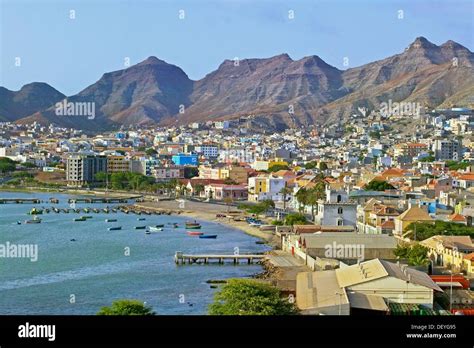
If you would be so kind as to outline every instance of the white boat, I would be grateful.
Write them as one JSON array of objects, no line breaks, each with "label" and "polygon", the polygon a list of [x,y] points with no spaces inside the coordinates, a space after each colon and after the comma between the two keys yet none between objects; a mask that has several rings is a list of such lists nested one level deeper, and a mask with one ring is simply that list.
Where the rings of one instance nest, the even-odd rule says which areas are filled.
[{"label": "white boat", "polygon": [[148,232],[158,232],[163,231],[163,228],[159,228],[151,226],[148,226],[147,229]]}]

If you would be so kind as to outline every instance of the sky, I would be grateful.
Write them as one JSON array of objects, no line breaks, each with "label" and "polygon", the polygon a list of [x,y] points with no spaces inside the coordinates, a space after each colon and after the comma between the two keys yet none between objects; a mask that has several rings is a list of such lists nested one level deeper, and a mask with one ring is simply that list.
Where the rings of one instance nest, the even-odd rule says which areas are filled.
[{"label": "sky", "polygon": [[126,68],[128,63],[133,65],[153,55],[183,69],[191,79],[198,80],[217,68],[225,59],[264,58],[287,52],[294,61],[310,55],[317,55],[330,64],[340,69],[358,66],[402,52],[416,37],[423,36],[438,45],[451,39],[473,50],[474,42],[474,0],[274,0],[49,0],[0,0],[0,86],[16,91],[29,82],[45,82],[67,95],[73,95],[97,81],[104,73]]}]

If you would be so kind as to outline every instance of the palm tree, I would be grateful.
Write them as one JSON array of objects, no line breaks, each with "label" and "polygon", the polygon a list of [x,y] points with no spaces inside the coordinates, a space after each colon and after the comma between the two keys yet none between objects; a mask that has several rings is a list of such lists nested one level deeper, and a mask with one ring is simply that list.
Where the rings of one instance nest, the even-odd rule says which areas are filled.
[{"label": "palm tree", "polygon": [[286,211],[286,199],[288,194],[291,194],[292,190],[288,187],[287,188],[287,184],[285,181],[285,186],[281,189],[279,193],[281,193],[283,196],[283,210]]},{"label": "palm tree", "polygon": [[301,212],[303,211],[308,202],[308,191],[304,188],[300,188],[296,194],[296,197],[299,204],[298,210]]}]

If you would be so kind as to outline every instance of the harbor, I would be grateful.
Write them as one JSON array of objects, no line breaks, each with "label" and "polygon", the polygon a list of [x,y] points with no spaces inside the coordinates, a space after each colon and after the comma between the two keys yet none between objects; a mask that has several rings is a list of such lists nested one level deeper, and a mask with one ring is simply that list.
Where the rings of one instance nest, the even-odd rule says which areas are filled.
[{"label": "harbor", "polygon": [[[263,268],[255,257],[250,265],[246,259],[234,265],[232,259],[224,259],[227,266],[222,267],[218,259],[211,259],[206,267],[194,267],[178,265],[174,262],[175,250],[182,250],[185,254],[198,255],[227,255],[233,253],[236,246],[240,249],[240,254],[259,255],[270,249],[267,245],[257,244],[258,239],[226,225],[170,213],[175,210],[171,206],[159,211],[145,207],[139,208],[129,204],[98,204],[76,203],[74,211],[68,202],[74,195],[43,193],[27,193],[24,198],[34,198],[44,203],[44,208],[51,209],[40,214],[27,215],[35,206],[37,211],[42,209],[42,203],[30,205],[8,204],[0,206],[0,235],[3,241],[38,245],[38,263],[20,259],[6,259],[2,261],[8,266],[0,268],[0,314],[71,315],[94,315],[104,303],[112,303],[115,294],[128,298],[139,296],[161,314],[185,315],[190,314],[199,315],[207,313],[207,307],[212,301],[216,289],[206,282],[210,279],[247,278],[261,272]],[[200,225],[201,229],[192,229],[218,238],[210,239],[188,235],[186,225],[191,221]],[[23,198],[20,193],[0,192],[0,198]],[[71,293],[72,288],[77,297],[77,304],[71,304],[63,295]],[[177,301],[181,293],[192,306]],[[41,223],[24,223],[25,219],[33,220],[40,217]],[[33,308],[29,304],[31,298],[35,298],[37,305]],[[48,204],[50,198],[58,199],[59,204]],[[134,229],[146,225],[147,229]],[[59,213],[55,213],[52,208],[58,209]]]}]

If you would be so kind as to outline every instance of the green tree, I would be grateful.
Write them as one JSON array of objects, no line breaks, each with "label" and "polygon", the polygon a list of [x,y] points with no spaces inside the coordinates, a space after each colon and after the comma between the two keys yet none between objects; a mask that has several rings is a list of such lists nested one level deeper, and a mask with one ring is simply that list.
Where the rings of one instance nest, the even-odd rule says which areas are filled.
[{"label": "green tree", "polygon": [[97,315],[142,315],[146,316],[155,315],[151,308],[146,306],[142,301],[136,300],[122,299],[124,300],[118,300],[113,302],[111,306],[101,308]]},{"label": "green tree", "polygon": [[304,188],[300,188],[295,195],[298,202],[298,209],[300,213],[304,210],[304,208],[308,203],[308,191],[303,187]]},{"label": "green tree", "polygon": [[378,180],[374,179],[366,185],[365,184],[364,190],[369,191],[380,191],[391,190],[395,189],[395,187],[385,181],[381,180]]},{"label": "green tree", "polygon": [[280,170],[289,170],[289,166],[287,165],[279,164],[275,164],[270,167],[269,166],[268,172],[276,172]]},{"label": "green tree", "polygon": [[153,148],[150,148],[146,149],[145,153],[148,157],[152,157],[156,155],[158,152]]},{"label": "green tree", "polygon": [[306,224],[308,223],[306,218],[304,214],[298,213],[292,213],[285,216],[285,225],[287,225],[291,226],[296,225]]},{"label": "green tree", "polygon": [[319,169],[322,171],[324,171],[328,169],[328,167],[326,163],[324,162],[320,162],[319,165]]},{"label": "green tree", "polygon": [[436,235],[471,236],[469,237],[474,238],[474,228],[466,225],[451,222],[439,221],[430,222],[414,222],[407,226],[405,232],[411,231],[412,239],[419,241],[429,238]]},{"label": "green tree", "polygon": [[283,210],[286,210],[287,196],[292,193],[292,189],[288,187],[286,182],[285,181],[285,186],[281,189],[279,193],[283,196]]},{"label": "green tree", "polygon": [[209,314],[214,315],[292,315],[297,313],[296,306],[287,299],[281,298],[280,290],[271,285],[254,280],[246,279],[231,279],[223,286],[222,290],[216,293],[214,302],[209,307]]},{"label": "green tree", "polygon": [[16,162],[6,157],[0,157],[0,173],[6,173],[14,171],[16,168]]},{"label": "green tree", "polygon": [[199,176],[199,171],[197,167],[188,166],[184,168],[184,177],[187,179],[191,179],[191,178]]},{"label": "green tree", "polygon": [[194,186],[194,190],[195,194],[199,196],[201,192],[203,192],[205,190],[205,186],[202,184],[197,184]]}]

